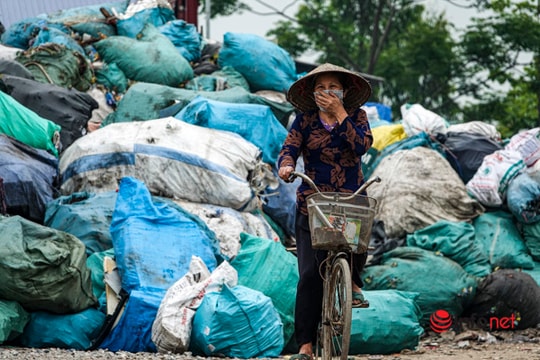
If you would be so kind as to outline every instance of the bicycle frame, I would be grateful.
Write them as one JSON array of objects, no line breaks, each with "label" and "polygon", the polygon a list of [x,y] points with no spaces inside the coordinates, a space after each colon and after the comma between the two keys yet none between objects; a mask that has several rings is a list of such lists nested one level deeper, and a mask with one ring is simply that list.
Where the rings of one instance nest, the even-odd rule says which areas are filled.
[{"label": "bicycle frame", "polygon": [[[319,271],[323,281],[323,300],[320,325],[315,352],[317,358],[320,351],[322,360],[329,360],[335,358],[342,360],[347,360],[349,353],[352,313],[352,285],[351,266],[347,260],[351,253],[351,248],[345,247],[327,250],[327,255],[325,259],[320,265]],[[309,177],[302,173],[291,172],[291,180],[298,176],[311,186],[319,195],[328,200],[335,200],[335,196],[328,196],[320,191],[316,185]],[[382,181],[378,176],[364,183],[360,188],[350,195],[339,194],[339,200],[350,200],[364,191],[373,183]],[[314,202],[310,203],[308,198],[308,204],[320,222],[329,228],[334,229],[328,218]]]},{"label": "bicycle frame", "polygon": [[320,327],[318,335],[318,345],[316,351],[316,357],[320,351],[322,360],[328,360],[335,357],[345,360],[348,358],[352,317],[352,283],[350,266],[347,260],[348,252],[329,250],[326,258],[321,266],[324,270],[323,279],[323,303],[322,307]]}]

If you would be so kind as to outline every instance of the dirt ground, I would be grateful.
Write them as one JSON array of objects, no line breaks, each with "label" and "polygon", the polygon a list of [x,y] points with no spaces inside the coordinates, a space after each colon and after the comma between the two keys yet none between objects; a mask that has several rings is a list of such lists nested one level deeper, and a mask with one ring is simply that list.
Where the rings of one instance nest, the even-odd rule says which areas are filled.
[{"label": "dirt ground", "polygon": [[[418,346],[415,350],[405,350],[399,353],[384,355],[357,355],[349,356],[349,360],[455,360],[540,360],[540,327],[523,330],[505,331],[497,331],[491,332],[467,329],[456,334],[453,330],[439,334],[429,331],[422,337]],[[0,346],[0,359],[5,360],[123,360],[224,360],[228,358],[194,356],[189,353],[180,354],[138,353],[132,353],[121,351],[116,353],[103,350],[89,351],[78,351],[52,348],[40,349]],[[289,360],[291,355],[284,355],[276,360]]]},{"label": "dirt ground", "polygon": [[430,332],[422,338],[417,350],[405,350],[398,354],[382,355],[356,355],[353,359],[362,360],[388,359],[399,360],[441,360],[445,359],[462,360],[478,359],[483,360],[536,360],[540,359],[540,328],[523,330],[490,332],[474,330],[468,330],[457,334],[451,330],[440,335]]}]

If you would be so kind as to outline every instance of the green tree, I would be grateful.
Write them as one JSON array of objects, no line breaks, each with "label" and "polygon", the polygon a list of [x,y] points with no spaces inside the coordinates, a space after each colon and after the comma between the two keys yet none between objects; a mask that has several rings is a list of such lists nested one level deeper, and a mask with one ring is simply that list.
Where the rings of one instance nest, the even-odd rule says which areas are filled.
[{"label": "green tree", "polygon": [[[285,18],[266,35],[275,37],[278,44],[296,58],[310,50],[320,54],[317,62],[332,62],[357,71],[384,78],[382,85],[377,87],[372,99],[392,106],[395,119],[399,116],[399,107],[405,103],[418,103],[452,121],[482,120],[496,124],[504,136],[509,136],[519,130],[540,125],[540,0],[473,0],[466,2],[482,16],[472,20],[472,25],[463,30],[455,29],[441,14],[428,14],[421,1],[409,0],[304,0],[293,18],[262,0],[254,0]],[[225,0],[212,12],[253,11],[246,0]]]},{"label": "green tree", "polygon": [[481,120],[496,123],[503,136],[508,137],[522,129],[540,126],[540,19],[540,1],[512,1],[498,0],[490,1],[480,0],[475,5],[479,11],[489,11],[490,16],[474,19],[472,25],[465,31],[461,45],[461,54],[465,68],[465,76],[457,90],[472,97],[475,101],[463,107],[464,118]]},{"label": "green tree", "polygon": [[453,50],[456,45],[452,39],[448,22],[441,16],[426,17],[424,6],[418,1],[406,0],[386,1],[364,0],[309,0],[300,5],[294,20],[283,20],[267,35],[276,37],[278,44],[294,56],[298,56],[310,49],[320,53],[318,62],[332,62],[350,69],[385,78],[384,84],[376,89],[374,100],[383,102],[392,106],[394,114],[399,114],[399,107],[405,103],[420,103],[427,108],[448,114],[455,114],[459,109],[451,95],[454,90],[451,79],[459,76],[460,67],[457,56]]},{"label": "green tree", "polygon": [[[244,3],[238,0],[220,0],[218,1],[210,1],[210,6],[211,14],[210,18],[214,18],[218,16],[226,16],[231,15],[235,13],[245,11],[249,11],[251,8]],[[206,10],[207,1],[203,0],[198,1],[201,5],[201,12],[205,14]]]}]

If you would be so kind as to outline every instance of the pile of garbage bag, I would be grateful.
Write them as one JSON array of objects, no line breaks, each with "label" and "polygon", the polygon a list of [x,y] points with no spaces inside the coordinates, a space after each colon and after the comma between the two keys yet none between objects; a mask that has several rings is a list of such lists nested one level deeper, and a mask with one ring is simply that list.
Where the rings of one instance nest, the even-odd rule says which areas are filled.
[{"label": "pile of garbage bag", "polygon": [[[295,190],[299,182],[285,183],[277,176],[276,159],[296,110],[285,99],[286,90],[300,75],[291,56],[277,45],[253,34],[227,33],[221,42],[203,38],[192,24],[176,19],[167,0],[125,0],[42,15],[15,23],[2,34],[0,48],[0,230],[0,309],[0,343],[29,347],[53,347],[82,350],[107,349],[112,351],[192,353],[199,356],[274,357],[297,350],[294,338],[294,308],[298,273],[294,245]],[[415,348],[432,323],[432,313],[445,309],[456,322],[462,315],[488,319],[512,317],[512,329],[536,326],[540,321],[537,303],[540,275],[540,128],[526,130],[504,140],[493,125],[479,121],[454,124],[419,104],[404,104],[396,117],[385,104],[369,102],[364,105],[374,136],[374,145],[361,160],[365,178],[380,177],[382,182],[371,187],[368,194],[379,201],[370,244],[369,260],[362,276],[370,309],[353,309],[351,354],[387,354]]]}]

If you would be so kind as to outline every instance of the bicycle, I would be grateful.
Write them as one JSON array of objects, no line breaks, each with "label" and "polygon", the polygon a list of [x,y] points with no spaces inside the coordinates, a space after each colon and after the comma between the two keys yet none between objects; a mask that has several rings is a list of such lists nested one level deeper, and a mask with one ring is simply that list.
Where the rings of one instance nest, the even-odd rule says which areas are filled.
[{"label": "bicycle", "polygon": [[300,177],[314,189],[315,193],[307,197],[308,215],[313,248],[328,251],[325,259],[320,265],[320,270],[323,281],[323,302],[315,355],[318,359],[320,350],[322,360],[327,360],[337,357],[342,360],[347,360],[349,351],[352,315],[352,285],[351,266],[347,260],[351,253],[365,253],[368,249],[377,203],[376,199],[361,194],[373,183],[382,181],[378,176],[366,182],[354,193],[323,193],[309,177],[302,173],[292,171],[290,179]]}]

